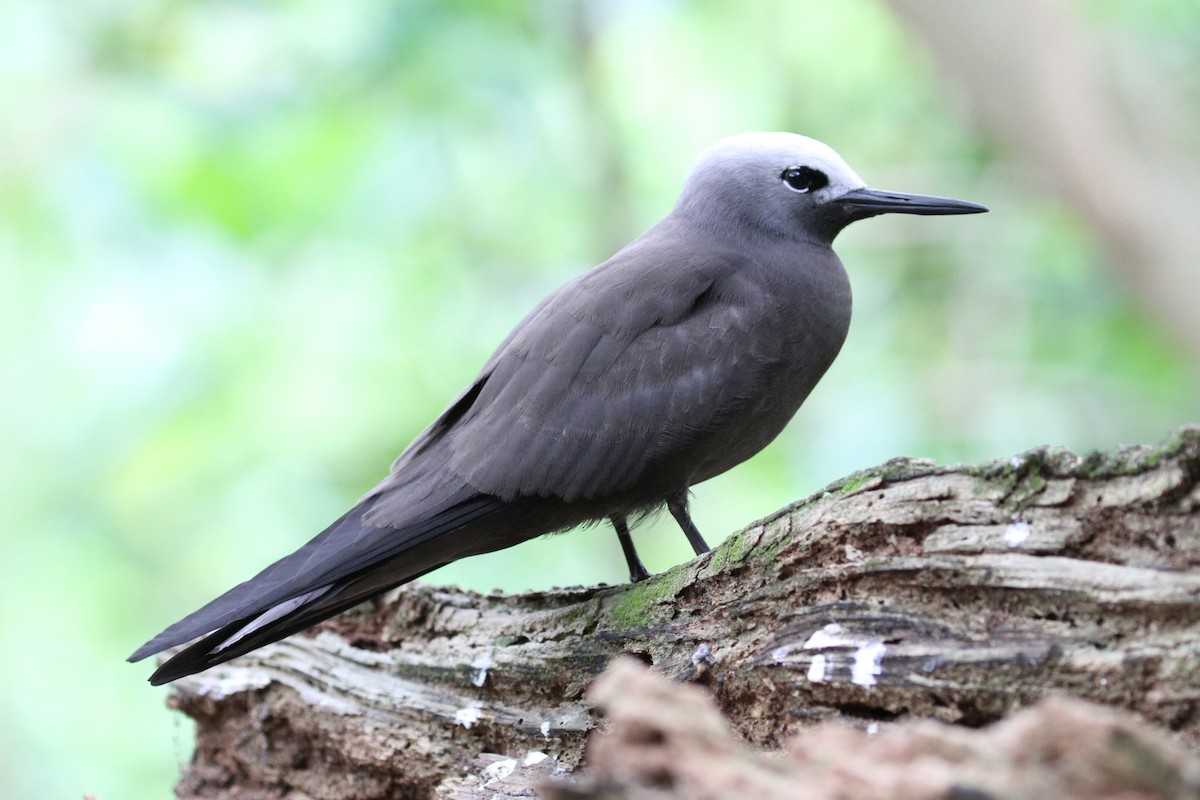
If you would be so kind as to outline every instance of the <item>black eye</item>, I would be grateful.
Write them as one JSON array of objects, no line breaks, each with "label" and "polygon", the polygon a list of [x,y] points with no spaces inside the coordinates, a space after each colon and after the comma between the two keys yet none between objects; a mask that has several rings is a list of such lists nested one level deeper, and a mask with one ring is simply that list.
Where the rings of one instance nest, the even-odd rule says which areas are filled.
[{"label": "black eye", "polygon": [[821,171],[808,167],[793,167],[785,170],[781,176],[782,180],[792,189],[798,192],[805,193],[825,187],[829,182],[828,177]]}]

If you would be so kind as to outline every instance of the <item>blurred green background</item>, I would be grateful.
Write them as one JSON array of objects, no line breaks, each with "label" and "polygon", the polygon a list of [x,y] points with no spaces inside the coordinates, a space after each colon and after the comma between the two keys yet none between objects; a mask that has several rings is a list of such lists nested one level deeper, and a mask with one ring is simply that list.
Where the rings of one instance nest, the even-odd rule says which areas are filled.
[{"label": "blurred green background", "polygon": [[[983,201],[993,213],[964,219],[887,218],[854,225],[837,242],[855,285],[855,319],[843,354],[787,432],[753,462],[695,490],[694,515],[711,542],[846,473],[903,454],[951,461],[996,458],[1049,442],[1084,449],[1158,440],[1172,427],[1200,419],[1195,236],[1165,224],[1180,209],[1195,226],[1200,120],[1200,3],[1170,1],[927,5],[899,0],[658,2],[364,0],[342,2],[7,1],[0,5],[0,594],[0,797],[164,798],[191,750],[191,729],[124,657],[151,634],[305,541],[380,479],[395,455],[469,379],[506,332],[544,293],[607,256],[669,210],[691,159],[719,137],[745,130],[794,130],[829,142],[873,186]],[[626,579],[615,536],[600,528],[454,564],[426,580],[508,590]],[[661,519],[636,537],[651,570],[687,559],[685,539]]]}]

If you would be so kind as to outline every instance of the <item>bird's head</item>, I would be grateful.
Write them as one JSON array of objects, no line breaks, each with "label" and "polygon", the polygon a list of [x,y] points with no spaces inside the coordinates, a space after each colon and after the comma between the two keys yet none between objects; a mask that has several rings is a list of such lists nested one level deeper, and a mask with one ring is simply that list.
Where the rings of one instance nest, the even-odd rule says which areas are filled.
[{"label": "bird's head", "polygon": [[791,133],[750,133],[727,137],[700,155],[686,180],[674,213],[710,228],[747,231],[773,236],[827,244],[850,222],[885,213],[936,215],[980,213],[988,210],[979,204],[945,198],[870,189],[833,149],[816,140]]}]

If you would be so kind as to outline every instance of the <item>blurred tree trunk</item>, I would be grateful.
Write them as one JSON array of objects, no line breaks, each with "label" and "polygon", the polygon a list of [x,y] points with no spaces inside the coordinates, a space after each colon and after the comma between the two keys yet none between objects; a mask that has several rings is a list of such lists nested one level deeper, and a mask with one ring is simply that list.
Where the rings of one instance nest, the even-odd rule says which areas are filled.
[{"label": "blurred tree trunk", "polygon": [[[290,639],[176,684],[172,703],[197,721],[197,751],[177,790],[183,798],[487,798],[528,795],[531,785],[576,770],[596,719],[583,691],[613,659],[629,653],[666,677],[702,685],[740,737],[757,748],[779,748],[795,735],[833,719],[875,731],[921,718],[977,728],[1056,690],[1136,712],[1194,747],[1200,739],[1200,428],[1188,428],[1158,446],[1078,457],[1063,449],[1045,448],[978,466],[943,467],[903,458],[851,476],[731,537],[712,553],[634,586],[579,588],[508,596],[413,585]],[[650,797],[608,785],[600,774],[590,787],[549,789],[558,797]],[[655,708],[653,686],[640,708]]]},{"label": "blurred tree trunk", "polygon": [[1136,61],[1107,53],[1088,28],[1076,3],[1065,0],[1012,0],[1002,3],[963,3],[956,0],[886,0],[900,18],[928,43],[948,82],[959,84],[984,127],[1034,176],[1034,183],[1059,194],[1087,219],[1108,249],[1111,266],[1127,287],[1200,361],[1200,315],[1195,314],[1195,298],[1200,296],[1200,227],[1193,222],[1200,205],[1200,178],[1194,154],[1180,151],[1185,139],[1179,132],[1192,130],[1195,106],[1164,77],[1129,68]]}]

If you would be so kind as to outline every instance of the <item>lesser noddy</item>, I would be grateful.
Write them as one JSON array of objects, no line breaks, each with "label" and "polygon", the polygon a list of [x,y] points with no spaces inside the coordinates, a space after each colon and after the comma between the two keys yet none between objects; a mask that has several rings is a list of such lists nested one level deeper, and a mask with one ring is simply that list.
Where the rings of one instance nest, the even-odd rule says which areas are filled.
[{"label": "lesser noddy", "polygon": [[666,504],[698,555],[708,549],[688,514],[688,488],[749,459],[780,433],[833,361],[845,338],[852,313],[849,278],[830,244],[853,221],[887,213],[946,215],[987,211],[972,202],[870,189],[826,144],[791,133],[746,133],[721,140],[697,158],[672,212],[607,261],[560,287],[537,305],[503,341],[475,379],[395,461],[388,476],[346,513],[305,545],[160,633],[130,656],[131,662],[201,637],[158,667],[149,680],[157,685],[209,668],[289,635],[448,563],[605,518],[617,531],[634,582],[648,576],[629,538],[629,522]]}]

